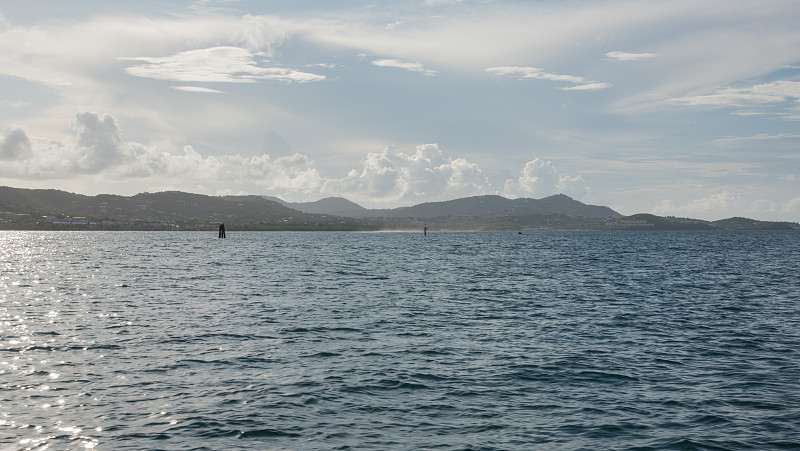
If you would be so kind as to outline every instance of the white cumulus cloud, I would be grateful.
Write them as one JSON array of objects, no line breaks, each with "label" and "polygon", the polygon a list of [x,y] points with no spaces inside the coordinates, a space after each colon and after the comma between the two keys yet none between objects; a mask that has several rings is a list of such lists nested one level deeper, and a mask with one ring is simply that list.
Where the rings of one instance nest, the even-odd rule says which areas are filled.
[{"label": "white cumulus cloud", "polygon": [[5,130],[0,130],[0,160],[13,160],[27,156],[31,151],[31,143],[26,133],[22,128],[16,127],[10,127]]},{"label": "white cumulus cloud", "polygon": [[677,204],[671,200],[664,200],[652,210],[653,214],[665,216],[690,216],[708,217],[709,215],[720,214],[724,215],[727,212],[740,206],[740,198],[726,190],[724,190],[681,204]]},{"label": "white cumulus cloud", "polygon": [[73,121],[74,137],[63,141],[49,141],[32,139],[19,127],[0,134],[0,157],[6,161],[0,167],[0,177],[12,179],[69,179],[88,174],[94,174],[113,179],[149,179],[160,183],[166,180],[179,180],[185,184],[228,184],[247,183],[277,192],[293,191],[315,193],[324,181],[311,161],[303,155],[294,155],[272,159],[267,155],[245,157],[240,155],[202,156],[190,146],[185,146],[182,152],[172,153],[123,139],[121,130],[114,116],[92,112],[79,112]]},{"label": "white cumulus cloud", "polygon": [[344,178],[327,180],[322,189],[323,193],[329,195],[343,195],[358,201],[369,203],[382,203],[407,204],[483,194],[488,190],[488,181],[477,165],[462,158],[455,159],[444,156],[437,144],[418,145],[413,154],[406,154],[389,147],[380,152],[369,153],[364,160],[360,169],[353,169]]},{"label": "white cumulus cloud", "polygon": [[556,168],[552,161],[547,161],[537,158],[526,163],[518,178],[506,180],[504,187],[504,195],[511,197],[528,197],[541,198],[556,194],[565,194],[578,200],[583,199],[587,196],[589,191],[581,175],[574,176],[562,175]]},{"label": "white cumulus cloud", "polygon": [[800,197],[779,199],[764,199],[758,193],[747,190],[740,190],[737,194],[725,189],[719,189],[701,195],[696,198],[690,198],[680,201],[676,201],[669,199],[661,201],[651,212],[657,215],[702,218],[712,220],[732,217],[736,216],[757,217],[771,216],[775,219],[775,213],[780,212],[791,218],[800,212]]},{"label": "white cumulus cloud", "polygon": [[787,204],[783,207],[783,211],[787,213],[800,213],[800,197],[796,197],[785,203]]},{"label": "white cumulus cloud", "polygon": [[358,202],[400,205],[484,194],[489,190],[489,182],[477,165],[462,158],[446,157],[436,143],[417,146],[413,153],[407,154],[388,147],[382,151],[367,154],[360,167],[339,178],[324,177],[309,157],[298,153],[272,159],[269,155],[244,156],[236,154],[203,156],[188,144],[179,152],[169,152],[139,143],[125,140],[117,121],[113,116],[94,112],[81,112],[76,114],[73,124],[74,136],[62,141],[48,141],[29,137],[21,127],[9,127],[0,132],[0,179],[19,180],[69,180],[90,174],[100,179],[134,183],[138,186],[168,186],[174,189],[192,189],[201,185],[211,192],[237,192],[266,193],[292,200],[315,200],[324,196],[343,196]]}]

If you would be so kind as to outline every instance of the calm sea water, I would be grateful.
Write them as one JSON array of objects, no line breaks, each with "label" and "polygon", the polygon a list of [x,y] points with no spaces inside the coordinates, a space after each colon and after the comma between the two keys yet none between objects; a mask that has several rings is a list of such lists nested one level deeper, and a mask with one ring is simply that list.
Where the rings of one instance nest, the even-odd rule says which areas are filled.
[{"label": "calm sea water", "polygon": [[793,232],[638,232],[432,233],[230,233],[227,240],[216,239],[216,232],[0,232],[0,449],[189,449],[518,450],[541,449],[800,449],[800,234]]}]

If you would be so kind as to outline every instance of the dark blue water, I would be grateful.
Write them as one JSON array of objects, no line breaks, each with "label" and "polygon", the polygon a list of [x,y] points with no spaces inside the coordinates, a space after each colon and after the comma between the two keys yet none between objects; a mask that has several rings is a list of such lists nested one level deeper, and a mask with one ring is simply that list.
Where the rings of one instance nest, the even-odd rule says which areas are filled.
[{"label": "dark blue water", "polygon": [[225,241],[210,233],[0,232],[0,449],[354,449],[528,450],[533,449],[800,449],[800,234],[793,232],[650,232],[434,233],[424,237],[418,233],[230,233]]}]

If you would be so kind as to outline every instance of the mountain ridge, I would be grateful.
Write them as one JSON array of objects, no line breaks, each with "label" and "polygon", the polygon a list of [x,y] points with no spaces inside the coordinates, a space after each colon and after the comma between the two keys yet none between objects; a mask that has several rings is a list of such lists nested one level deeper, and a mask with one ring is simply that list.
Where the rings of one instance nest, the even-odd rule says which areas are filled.
[{"label": "mountain ridge", "polygon": [[324,198],[311,202],[289,202],[283,201],[278,198],[265,197],[269,199],[274,199],[286,206],[293,209],[307,213],[318,214],[328,214],[340,216],[357,218],[370,217],[370,212],[375,210],[368,209],[343,197],[330,197]]},{"label": "mountain ridge", "polygon": [[319,213],[358,218],[427,218],[468,216],[483,218],[502,216],[514,216],[544,214],[564,214],[573,216],[595,218],[615,218],[623,216],[609,207],[584,204],[563,194],[557,194],[541,199],[522,198],[510,199],[497,195],[486,195],[466,197],[445,201],[426,202],[407,207],[400,207],[392,209],[368,209],[346,199],[338,197],[323,198],[315,202],[294,203],[281,201],[285,206],[307,213]]},{"label": "mountain ridge", "polygon": [[783,230],[800,230],[800,224],[789,222],[775,222],[736,217],[715,221],[657,216],[644,213],[624,216],[608,207],[584,204],[560,193],[541,199],[520,198],[509,199],[496,195],[474,196],[446,201],[430,202],[392,209],[368,209],[344,198],[330,197],[313,202],[293,203],[270,197],[253,195],[237,196],[213,196],[175,191],[155,193],[141,193],[131,196],[104,194],[89,196],[50,189],[26,189],[0,186],[0,229],[31,229],[58,230],[66,228],[80,229],[133,230],[210,230],[224,222],[229,229],[250,230],[377,230],[420,229],[424,226],[440,230]]}]

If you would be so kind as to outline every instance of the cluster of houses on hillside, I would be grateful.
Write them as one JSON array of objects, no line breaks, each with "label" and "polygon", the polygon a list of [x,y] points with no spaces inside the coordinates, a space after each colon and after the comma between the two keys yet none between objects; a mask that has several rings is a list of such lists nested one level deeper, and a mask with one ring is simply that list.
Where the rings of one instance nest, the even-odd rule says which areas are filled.
[{"label": "cluster of houses on hillside", "polygon": [[129,229],[144,230],[177,230],[181,229],[180,225],[172,223],[155,221],[139,220],[122,220],[118,221],[104,220],[92,220],[85,217],[62,217],[51,215],[40,216],[31,214],[0,211],[0,228],[11,229],[15,228],[56,230],[63,229],[90,230],[124,230]]}]

